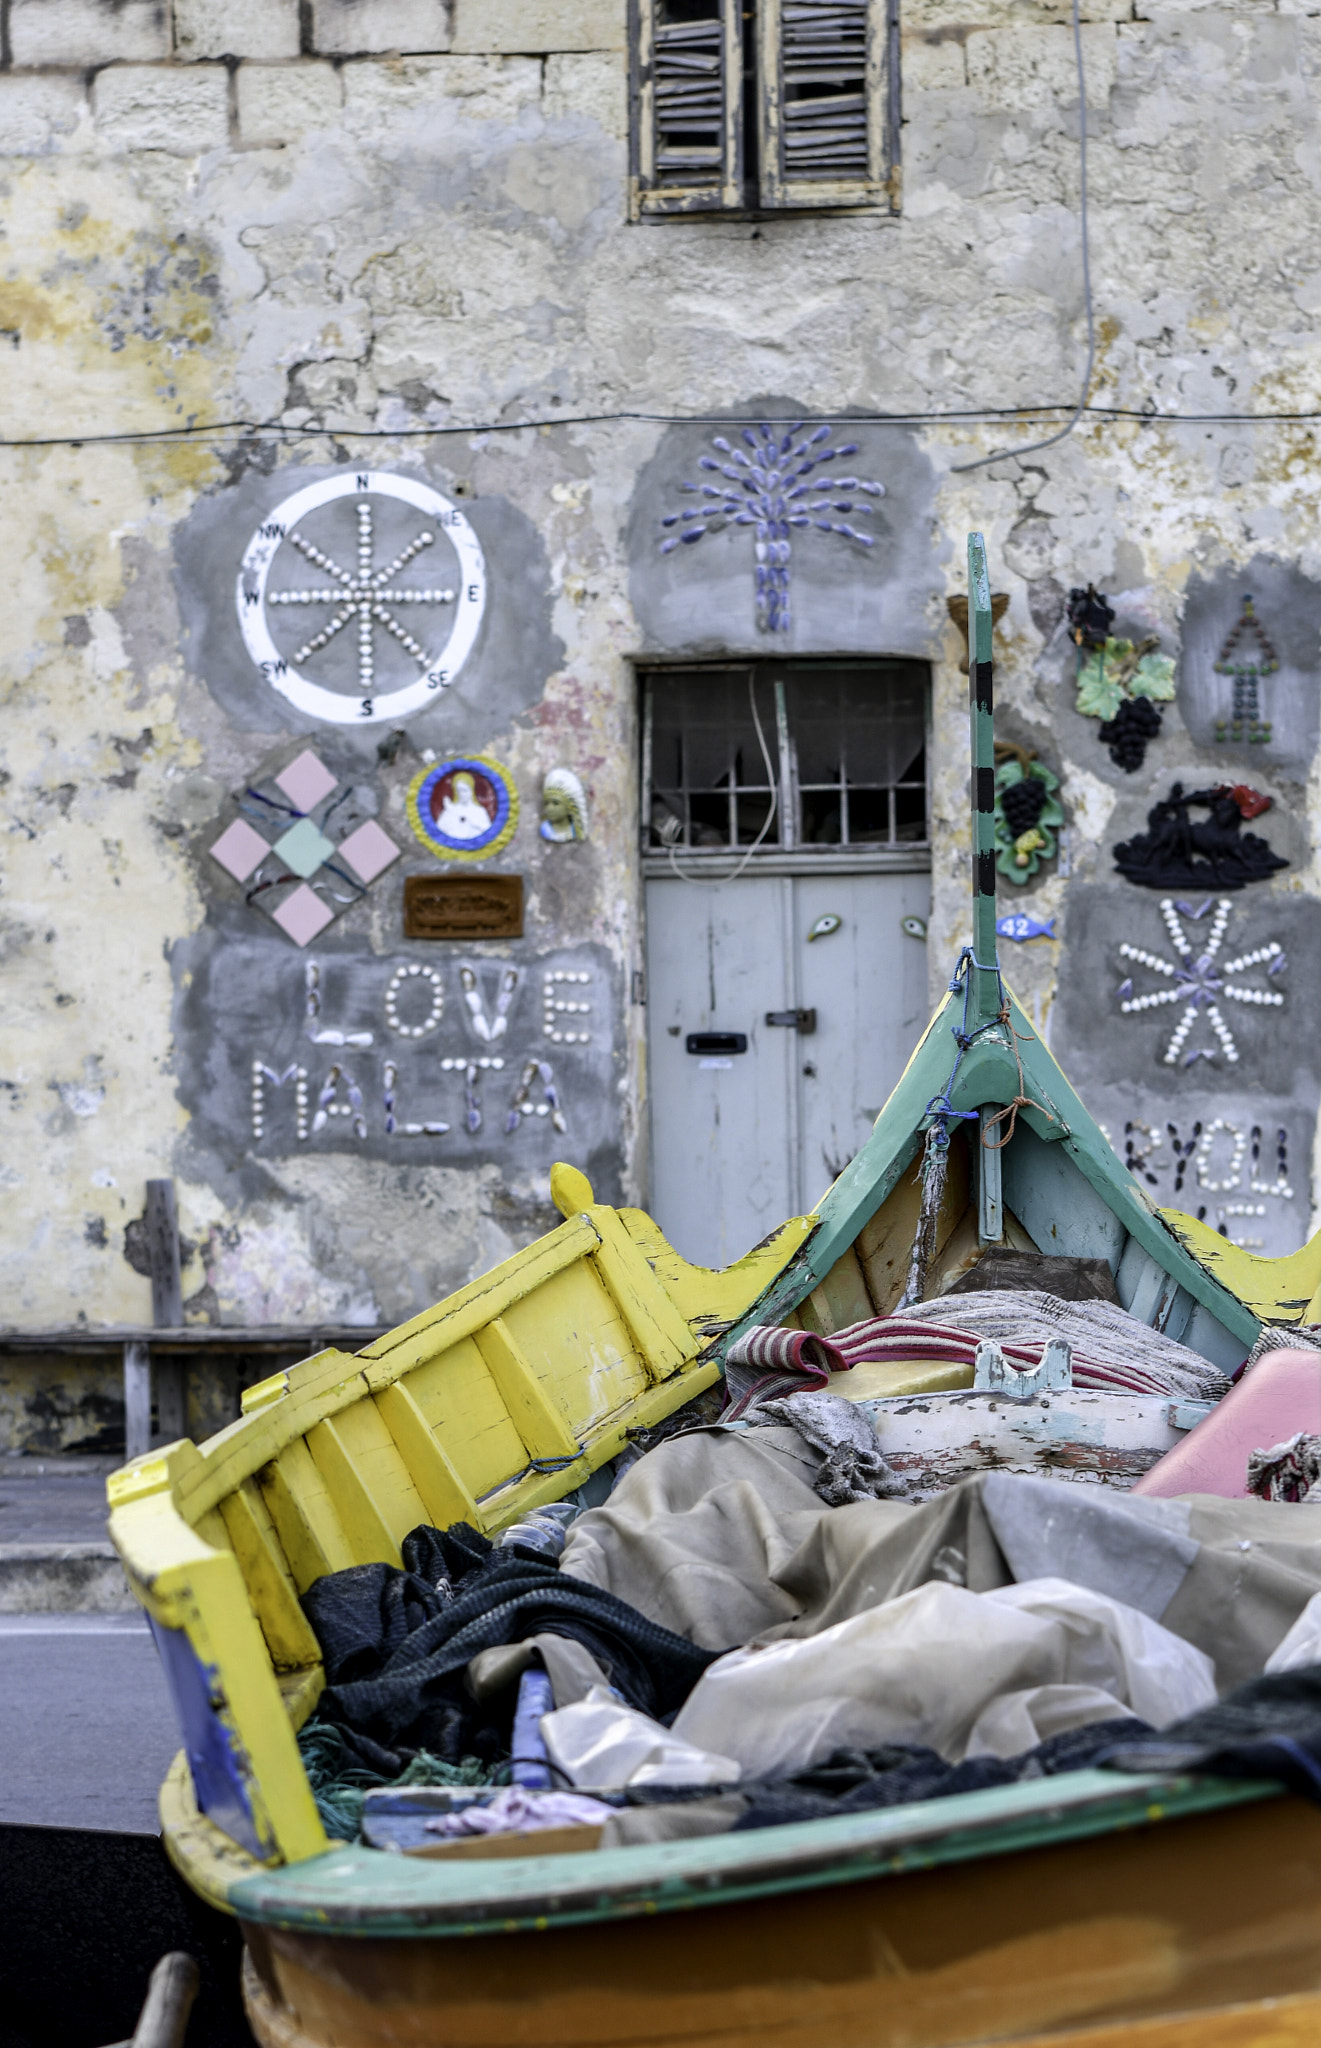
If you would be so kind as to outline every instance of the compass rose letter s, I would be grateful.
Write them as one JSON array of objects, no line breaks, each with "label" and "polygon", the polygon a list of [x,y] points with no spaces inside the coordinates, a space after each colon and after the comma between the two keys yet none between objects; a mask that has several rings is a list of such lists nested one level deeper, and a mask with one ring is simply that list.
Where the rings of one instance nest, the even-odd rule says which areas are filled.
[{"label": "compass rose letter s", "polygon": [[[309,485],[278,504],[253,534],[243,558],[235,592],[240,627],[246,648],[272,688],[307,716],[334,724],[397,722],[418,713],[456,680],[475,643],[486,603],[485,563],[478,538],[463,514],[436,490],[412,477],[357,469]],[[381,500],[401,502],[420,515],[402,547],[378,563],[377,518]],[[352,500],[352,521],[332,510],[342,500]]]}]

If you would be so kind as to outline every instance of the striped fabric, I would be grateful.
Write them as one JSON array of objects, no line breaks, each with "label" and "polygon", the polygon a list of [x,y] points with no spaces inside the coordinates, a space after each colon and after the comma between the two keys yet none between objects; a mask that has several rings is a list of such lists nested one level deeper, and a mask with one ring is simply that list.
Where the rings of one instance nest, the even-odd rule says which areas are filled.
[{"label": "striped fabric", "polygon": [[806,1332],[759,1325],[747,1331],[730,1346],[725,1359],[726,1405],[721,1414],[721,1421],[741,1420],[750,1408],[767,1400],[804,1391],[826,1391],[833,1373],[849,1370],[849,1363],[833,1341]]},{"label": "striped fabric", "polygon": [[831,1377],[864,1362],[941,1361],[973,1365],[978,1342],[988,1338],[999,1343],[1009,1364],[1021,1370],[1038,1366],[1047,1341],[1060,1337],[1072,1347],[1074,1386],[1106,1393],[1136,1393],[1214,1401],[1228,1391],[1228,1377],[1194,1351],[1169,1339],[1110,1303],[1065,1302],[1047,1294],[998,1290],[947,1296],[843,1329],[828,1338],[764,1326],[747,1331],[731,1348],[725,1365],[729,1400],[722,1419],[739,1419],[752,1405],[798,1391],[828,1389]]}]

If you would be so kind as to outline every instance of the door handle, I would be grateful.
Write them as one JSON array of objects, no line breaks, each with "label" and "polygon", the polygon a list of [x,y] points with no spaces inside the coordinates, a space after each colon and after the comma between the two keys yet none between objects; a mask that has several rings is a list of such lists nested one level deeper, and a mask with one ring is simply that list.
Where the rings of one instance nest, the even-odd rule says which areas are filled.
[{"label": "door handle", "polygon": [[805,1035],[815,1033],[817,1021],[816,1009],[812,1007],[765,1012],[765,1023],[769,1026],[792,1028]]}]

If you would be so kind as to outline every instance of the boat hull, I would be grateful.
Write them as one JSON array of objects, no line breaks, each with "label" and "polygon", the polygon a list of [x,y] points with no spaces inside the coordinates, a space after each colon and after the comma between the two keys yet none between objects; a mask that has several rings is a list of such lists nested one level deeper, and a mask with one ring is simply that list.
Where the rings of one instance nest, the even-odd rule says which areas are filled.
[{"label": "boat hull", "polygon": [[1296,1799],[1273,1799],[1121,1833],[700,1909],[530,1931],[376,1938],[246,1923],[245,1996],[261,2048],[638,2048],[956,2048],[954,2044],[1068,2042],[1071,2048],[1299,2048],[1321,2037],[1321,1810]]}]

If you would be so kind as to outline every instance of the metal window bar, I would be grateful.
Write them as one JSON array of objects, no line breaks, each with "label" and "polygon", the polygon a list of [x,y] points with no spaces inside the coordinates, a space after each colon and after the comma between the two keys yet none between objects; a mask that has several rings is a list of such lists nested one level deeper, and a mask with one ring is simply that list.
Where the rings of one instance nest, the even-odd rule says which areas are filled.
[{"label": "metal window bar", "polygon": [[[817,846],[865,850],[927,841],[929,812],[923,723],[910,678],[888,717],[859,724],[849,716],[848,693],[867,669],[841,664],[833,674],[815,662],[801,679],[777,665],[774,674],[753,671],[768,745],[777,756],[781,802],[777,824],[757,854]],[[685,850],[746,851],[763,823],[770,794],[759,749],[746,724],[747,668],[730,666],[644,678],[642,840],[644,850],[672,843]],[[818,772],[800,782],[798,755],[806,708],[811,707]],[[820,756],[838,745],[838,765],[825,778],[819,773]],[[765,705],[765,682],[774,690],[774,730]],[[828,713],[836,735],[822,737],[822,716]],[[675,822],[668,840],[657,826],[667,816]],[[889,760],[898,772],[876,772]]]}]

